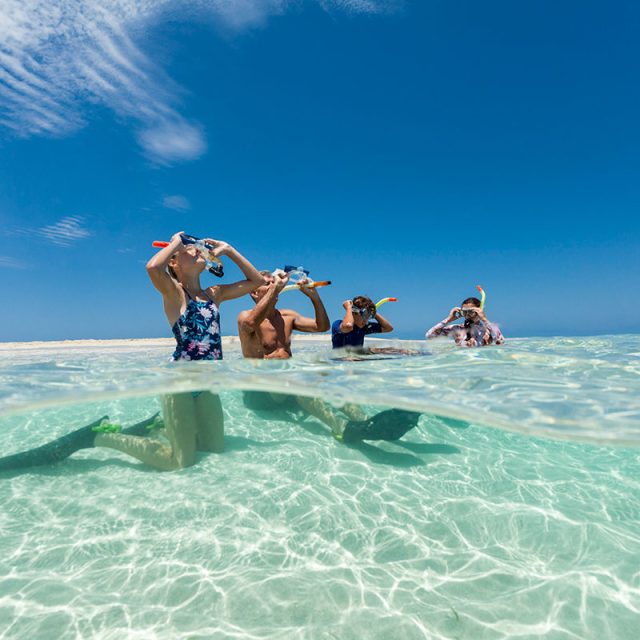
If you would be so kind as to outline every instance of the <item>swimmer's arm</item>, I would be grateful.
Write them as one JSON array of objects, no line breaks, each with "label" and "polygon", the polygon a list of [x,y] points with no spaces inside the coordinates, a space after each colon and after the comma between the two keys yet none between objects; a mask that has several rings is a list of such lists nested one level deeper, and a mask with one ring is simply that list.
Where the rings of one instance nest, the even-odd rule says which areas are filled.
[{"label": "swimmer's arm", "polygon": [[159,251],[147,262],[146,267],[147,272],[155,288],[164,296],[173,296],[179,294],[180,288],[177,282],[168,273],[167,268],[172,257],[176,253],[184,249],[181,237],[182,232],[178,232],[172,236],[170,243]]},{"label": "swimmer's arm", "polygon": [[374,318],[380,325],[381,333],[387,333],[393,331],[393,327],[390,322],[378,313],[377,312]]},{"label": "swimmer's arm", "polygon": [[[227,256],[237,265],[245,276],[246,280],[240,281],[226,285],[220,285],[211,288],[215,299],[217,303],[238,298],[255,290],[259,287],[264,284],[264,278],[250,262],[232,246],[225,243],[218,242],[219,251],[213,253],[218,256]],[[217,242],[210,239],[205,239],[213,244]]]},{"label": "swimmer's arm", "polygon": [[251,334],[255,333],[257,329],[266,318],[270,308],[274,301],[279,291],[274,281],[269,286],[267,293],[257,302],[254,308],[248,311],[241,312],[238,317],[238,328],[240,333]]},{"label": "swimmer's arm", "polygon": [[442,335],[446,335],[456,328],[454,327],[447,327],[448,324],[456,320],[460,311],[460,307],[454,307],[446,318],[429,329],[425,335],[426,340]]},{"label": "swimmer's arm", "polygon": [[318,333],[327,331],[330,327],[330,321],[328,315],[317,290],[318,289],[301,286],[300,291],[311,300],[314,307],[315,314],[315,318],[310,318],[296,314],[294,317],[293,328],[301,332]]},{"label": "swimmer's arm", "polygon": [[316,288],[311,288],[301,287],[300,291],[310,299],[314,307],[315,314],[315,318],[305,317],[297,314],[294,318],[293,328],[301,332],[320,333],[329,330],[330,326],[330,321],[323,303]]},{"label": "swimmer's arm", "polygon": [[184,250],[184,246],[181,239],[181,233],[178,233],[173,236],[169,245],[158,252],[149,260],[146,266],[147,272],[155,288],[162,294],[164,311],[170,326],[173,326],[182,312],[185,301],[185,295],[179,283],[170,276],[167,270],[168,265],[173,255],[177,252]]},{"label": "swimmer's arm", "polygon": [[339,328],[342,333],[349,333],[353,331],[354,321],[352,307],[352,300],[347,300],[343,302],[343,306],[345,310],[345,314]]}]

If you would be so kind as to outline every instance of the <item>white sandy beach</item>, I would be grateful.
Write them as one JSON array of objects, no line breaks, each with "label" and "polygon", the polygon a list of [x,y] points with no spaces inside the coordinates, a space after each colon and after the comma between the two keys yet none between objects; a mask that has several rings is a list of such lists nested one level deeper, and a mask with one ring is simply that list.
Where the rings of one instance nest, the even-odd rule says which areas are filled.
[{"label": "white sandy beach", "polygon": [[[49,341],[17,342],[0,342],[0,350],[15,351],[24,351],[44,349],[48,350],[57,349],[69,349],[91,347],[109,348],[136,347],[159,347],[164,346],[168,349],[175,347],[175,338],[117,339],[96,339]],[[330,334],[314,335],[294,335],[293,342],[331,342]],[[240,343],[237,335],[231,335],[222,337],[222,345],[231,345]]]}]

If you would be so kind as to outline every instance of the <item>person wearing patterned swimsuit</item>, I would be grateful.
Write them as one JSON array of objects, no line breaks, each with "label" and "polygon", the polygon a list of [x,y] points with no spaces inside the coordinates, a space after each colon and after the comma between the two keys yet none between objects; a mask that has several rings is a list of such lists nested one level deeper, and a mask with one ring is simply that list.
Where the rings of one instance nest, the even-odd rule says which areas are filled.
[{"label": "person wearing patterned swimsuit", "polygon": [[[35,449],[0,458],[0,471],[22,471],[38,466],[57,463],[79,450],[99,446],[118,450],[130,455],[159,470],[175,470],[194,464],[197,451],[218,452],[223,451],[223,414],[219,397],[209,392],[183,393],[167,395],[162,398],[162,419],[157,415],[127,428],[109,422],[107,415],[94,422]],[[154,285],[162,294],[165,312],[176,341],[173,360],[222,360],[219,305],[224,302],[254,291],[265,281],[251,263],[227,243],[208,239],[218,257],[227,256],[238,265],[247,279],[232,284],[209,287],[204,290],[200,287],[200,275],[207,264],[194,246],[184,247],[180,233],[173,235],[171,243],[156,254],[147,264],[147,270]],[[165,434],[163,440],[152,436],[161,433]]]},{"label": "person wearing patterned swimsuit", "polygon": [[[426,340],[441,336],[451,336],[458,346],[484,346],[492,344],[500,345],[504,343],[505,339],[498,326],[488,320],[478,298],[473,297],[465,299],[460,307],[454,307],[446,318],[427,331],[425,335]],[[450,324],[459,318],[464,318],[464,324]]]},{"label": "person wearing patterned swimsuit", "polygon": [[195,300],[183,285],[184,292],[188,298],[185,310],[176,321],[172,328],[172,331],[177,343],[173,356],[173,361],[184,360],[222,360],[222,345],[220,331],[220,315],[218,307],[212,299],[208,298],[204,301]]},{"label": "person wearing patterned swimsuit", "polygon": [[[264,279],[250,262],[227,243],[207,238],[206,242],[214,246],[213,254],[217,257],[229,257],[240,269],[247,279],[231,284],[213,286],[202,290],[199,278],[206,266],[205,259],[193,245],[183,246],[180,233],[176,233],[167,247],[160,250],[147,264],[147,271],[156,289],[162,294],[165,312],[176,341],[176,348],[172,356],[173,361],[198,360],[221,360],[223,356],[220,329],[219,304],[252,292],[264,283]],[[205,390],[198,394],[189,393],[172,394],[162,397],[162,406],[167,445],[160,440],[121,433],[99,433],[95,438],[95,446],[109,447],[126,453],[158,469],[172,470],[190,466],[195,462],[196,451],[219,452],[223,451],[223,414],[219,397]]]}]

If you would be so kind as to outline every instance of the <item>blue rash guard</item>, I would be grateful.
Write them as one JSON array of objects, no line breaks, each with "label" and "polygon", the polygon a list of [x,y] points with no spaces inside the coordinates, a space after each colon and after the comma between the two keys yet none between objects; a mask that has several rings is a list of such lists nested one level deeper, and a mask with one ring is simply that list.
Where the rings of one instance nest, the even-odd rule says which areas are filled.
[{"label": "blue rash guard", "polygon": [[361,328],[354,324],[352,332],[346,333],[341,332],[340,327],[342,320],[336,320],[332,326],[332,340],[333,348],[354,347],[363,347],[365,336],[371,334],[382,333],[381,325],[375,321],[368,322],[366,326]]}]

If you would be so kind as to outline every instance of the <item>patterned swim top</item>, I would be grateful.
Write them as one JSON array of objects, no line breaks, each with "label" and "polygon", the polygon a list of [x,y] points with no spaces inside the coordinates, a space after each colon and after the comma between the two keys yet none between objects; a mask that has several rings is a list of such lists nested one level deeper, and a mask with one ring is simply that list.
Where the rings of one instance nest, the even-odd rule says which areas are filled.
[{"label": "patterned swim top", "polygon": [[472,338],[478,346],[490,344],[503,344],[505,339],[501,331],[498,326],[492,323],[486,323],[482,322],[470,324],[469,326],[462,324],[455,324],[447,325],[444,321],[438,323],[425,334],[425,338],[429,339],[441,336],[452,336],[458,345],[468,344]]},{"label": "patterned swim top", "polygon": [[173,326],[172,331],[177,343],[172,359],[175,361],[180,360],[221,360],[223,356],[220,332],[220,316],[218,307],[212,300],[202,301],[194,300],[187,290],[183,287],[188,299],[186,309]]}]

